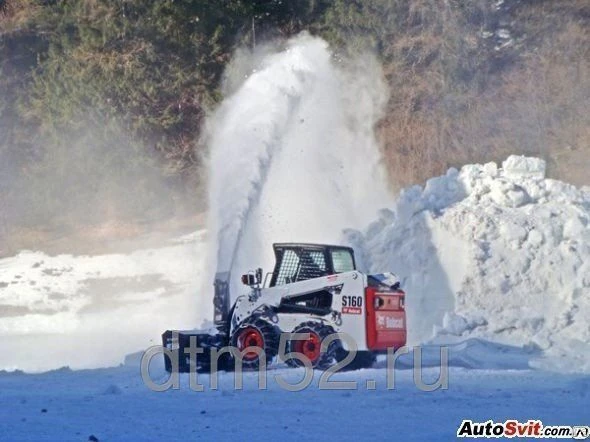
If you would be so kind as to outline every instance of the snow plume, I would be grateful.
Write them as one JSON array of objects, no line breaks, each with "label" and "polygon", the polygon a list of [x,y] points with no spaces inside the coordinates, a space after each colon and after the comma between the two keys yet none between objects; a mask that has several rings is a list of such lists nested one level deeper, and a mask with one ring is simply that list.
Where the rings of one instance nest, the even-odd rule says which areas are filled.
[{"label": "snow plume", "polygon": [[546,164],[540,159],[510,156],[499,169],[495,163],[464,166],[460,172],[451,168],[446,175],[428,180],[424,188],[417,186],[404,190],[392,210],[387,210],[363,232],[350,232],[350,236],[372,271],[391,269],[404,277],[407,299],[409,339],[411,344],[427,342],[449,343],[475,338],[521,347],[545,355],[532,363],[537,366],[559,370],[590,371],[590,208],[590,188],[578,189],[571,185],[544,177]]},{"label": "snow plume", "polygon": [[[362,60],[345,61],[335,58],[323,40],[303,34],[286,43],[282,50],[240,56],[253,64],[246,78],[222,104],[209,121],[208,128],[210,147],[210,222],[209,226],[212,261],[217,271],[231,271],[233,298],[243,290],[236,282],[240,274],[259,266],[269,272],[273,263],[272,242],[307,242],[340,243],[343,228],[359,227],[375,216],[376,210],[391,199],[386,188],[387,181],[379,163],[380,157],[373,130],[387,99],[387,94],[378,63],[372,57],[364,56]],[[203,300],[203,317],[211,316],[206,312],[211,302],[209,289]]]}]

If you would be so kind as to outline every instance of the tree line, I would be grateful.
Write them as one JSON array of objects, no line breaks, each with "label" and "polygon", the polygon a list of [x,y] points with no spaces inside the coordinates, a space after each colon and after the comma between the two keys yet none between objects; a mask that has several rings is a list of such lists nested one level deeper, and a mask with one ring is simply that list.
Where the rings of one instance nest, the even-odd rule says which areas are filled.
[{"label": "tree line", "polygon": [[200,167],[206,148],[199,139],[206,113],[220,102],[223,72],[235,49],[271,39],[287,38],[305,29],[326,39],[336,52],[374,51],[380,58],[391,92],[386,115],[377,128],[394,187],[419,182],[449,167],[472,161],[498,160],[508,153],[521,152],[545,156],[555,176],[586,180],[579,159],[588,157],[589,118],[584,109],[590,97],[589,38],[590,7],[586,1],[514,0],[497,1],[379,0],[167,0],[148,2],[137,0],[0,0],[0,224],[22,226],[86,224],[108,216],[131,219],[172,217],[180,208],[198,207],[204,177]]}]

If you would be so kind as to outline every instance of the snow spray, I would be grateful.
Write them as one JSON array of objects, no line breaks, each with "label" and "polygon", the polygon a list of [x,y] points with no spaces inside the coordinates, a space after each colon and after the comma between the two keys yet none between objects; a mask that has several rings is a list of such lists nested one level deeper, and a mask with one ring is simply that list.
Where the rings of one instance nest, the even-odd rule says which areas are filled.
[{"label": "snow spray", "polygon": [[341,243],[343,228],[359,228],[375,217],[376,211],[393,200],[387,189],[387,179],[380,162],[380,151],[374,135],[374,126],[381,116],[388,97],[380,66],[374,58],[366,55],[355,61],[337,59],[323,40],[303,34],[288,41],[283,49],[250,56],[255,64],[235,92],[227,97],[209,120],[207,130],[210,149],[209,192],[210,277],[202,301],[201,315],[210,318],[211,284],[214,271],[231,271],[231,291],[233,299],[245,290],[239,283],[239,275],[260,266],[265,272],[270,271],[273,263],[272,242],[300,242]]}]

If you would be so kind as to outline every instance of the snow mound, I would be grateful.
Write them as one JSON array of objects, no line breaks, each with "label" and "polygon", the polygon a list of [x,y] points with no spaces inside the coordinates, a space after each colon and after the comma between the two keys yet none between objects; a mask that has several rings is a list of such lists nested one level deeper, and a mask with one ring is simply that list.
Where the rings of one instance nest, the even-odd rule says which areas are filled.
[{"label": "snow mound", "polygon": [[508,345],[539,349],[542,353],[531,364],[539,367],[575,371],[590,371],[590,194],[587,188],[579,189],[566,183],[545,178],[545,161],[538,159],[511,155],[499,168],[495,163],[468,165],[459,170],[450,169],[446,175],[428,180],[424,187],[414,186],[402,191],[394,209],[381,211],[380,216],[363,232],[347,231],[347,239],[358,251],[359,259],[369,271],[391,270],[405,277],[410,335],[410,343],[439,342],[459,342],[468,338],[478,338]]}]

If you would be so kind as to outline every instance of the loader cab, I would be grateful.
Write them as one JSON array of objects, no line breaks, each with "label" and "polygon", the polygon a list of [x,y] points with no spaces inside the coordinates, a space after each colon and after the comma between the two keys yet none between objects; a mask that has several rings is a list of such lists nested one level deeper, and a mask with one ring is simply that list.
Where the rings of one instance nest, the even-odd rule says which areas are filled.
[{"label": "loader cab", "polygon": [[356,270],[353,248],[348,247],[328,245],[297,243],[278,243],[273,245],[275,256],[275,266],[271,276],[270,287],[277,286],[324,276]]}]

